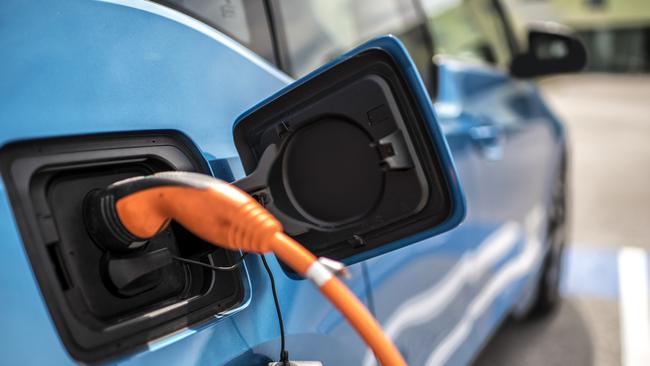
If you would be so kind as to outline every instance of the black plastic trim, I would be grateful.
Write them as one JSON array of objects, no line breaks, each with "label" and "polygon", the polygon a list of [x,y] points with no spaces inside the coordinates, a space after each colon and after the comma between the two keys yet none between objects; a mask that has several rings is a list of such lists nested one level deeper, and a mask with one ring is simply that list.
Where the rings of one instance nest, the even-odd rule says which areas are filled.
[{"label": "black plastic trim", "polygon": [[[148,343],[187,327],[192,327],[213,319],[216,314],[236,307],[244,301],[244,273],[240,270],[216,273],[207,269],[190,267],[185,264],[174,264],[190,275],[205,279],[195,283],[191,282],[169,299],[164,299],[121,317],[113,317],[107,320],[88,313],[75,282],[64,263],[68,254],[57,244],[60,239],[60,228],[47,198],[49,185],[64,172],[103,171],[109,172],[116,167],[132,164],[154,170],[180,170],[210,173],[208,165],[195,145],[184,135],[176,131],[154,131],[141,133],[133,132],[90,135],[14,142],[0,148],[0,168],[22,239],[38,283],[61,339],[73,359],[88,363],[104,361],[141,349],[146,349]],[[212,264],[226,265],[235,263],[238,255],[219,248],[210,254],[199,254]],[[185,242],[199,240],[177,226],[169,230],[175,230],[177,240]]]}]

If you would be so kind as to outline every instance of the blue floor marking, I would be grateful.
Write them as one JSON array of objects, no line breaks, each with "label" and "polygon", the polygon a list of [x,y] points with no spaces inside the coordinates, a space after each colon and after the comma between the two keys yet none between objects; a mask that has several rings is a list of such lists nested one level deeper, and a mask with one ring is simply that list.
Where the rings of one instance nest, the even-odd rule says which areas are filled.
[{"label": "blue floor marking", "polygon": [[564,295],[592,297],[608,299],[617,299],[619,290],[618,287],[618,270],[617,259],[619,250],[616,248],[604,248],[581,246],[570,246],[566,248],[563,264],[563,272],[562,277],[561,290]]}]

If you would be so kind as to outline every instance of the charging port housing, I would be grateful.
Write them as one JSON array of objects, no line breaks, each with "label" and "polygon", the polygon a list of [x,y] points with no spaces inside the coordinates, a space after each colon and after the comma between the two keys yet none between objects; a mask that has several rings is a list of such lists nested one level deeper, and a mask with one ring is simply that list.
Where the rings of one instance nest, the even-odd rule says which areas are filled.
[{"label": "charging port housing", "polygon": [[173,254],[220,266],[235,264],[239,255],[213,246],[196,237],[178,225],[173,224],[136,251],[126,254],[112,253],[93,242],[84,225],[83,202],[89,192],[130,177],[174,170],[211,173],[199,150],[184,135],[171,131],[157,132],[113,134],[19,142],[7,145],[0,152],[1,169],[27,253],[45,299],[66,348],[75,359],[85,362],[95,362],[123,354],[180,329],[211,319],[220,312],[235,308],[244,301],[244,272],[240,270],[221,272],[177,262],[171,262],[140,277],[126,288],[116,288],[108,276],[108,264],[133,260],[165,250]]}]

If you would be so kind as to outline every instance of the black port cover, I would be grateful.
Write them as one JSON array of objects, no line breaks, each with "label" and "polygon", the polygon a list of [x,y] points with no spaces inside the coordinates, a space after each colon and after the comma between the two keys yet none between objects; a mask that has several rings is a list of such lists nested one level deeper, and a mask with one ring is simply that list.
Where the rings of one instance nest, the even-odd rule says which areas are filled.
[{"label": "black port cover", "polygon": [[254,108],[239,118],[234,128],[235,143],[248,176],[235,184],[252,194],[279,218],[287,232],[315,253],[351,263],[408,244],[405,240],[395,246],[396,241],[424,233],[430,236],[459,224],[464,212],[462,197],[446,145],[431,109],[431,103],[418,76],[409,69],[410,59],[397,39],[385,37],[360,48],[298,81]]}]

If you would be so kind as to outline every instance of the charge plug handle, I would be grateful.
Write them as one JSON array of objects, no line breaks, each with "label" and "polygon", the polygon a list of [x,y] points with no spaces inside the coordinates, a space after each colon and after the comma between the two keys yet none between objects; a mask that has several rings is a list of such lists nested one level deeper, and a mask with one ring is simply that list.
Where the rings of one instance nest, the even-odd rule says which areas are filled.
[{"label": "charge plug handle", "polygon": [[84,223],[90,236],[96,244],[111,254],[103,265],[104,280],[112,291],[121,296],[132,297],[156,287],[161,281],[158,271],[164,267],[173,264],[173,257],[167,248],[130,255],[147,245],[148,240],[134,236],[122,226],[113,207],[116,201],[132,192],[128,186],[120,186],[112,185],[105,189],[97,189],[88,193],[84,200],[83,206],[84,214]]},{"label": "charge plug handle", "polygon": [[132,252],[145,246],[149,240],[140,238],[133,235],[121,225],[114,208],[115,202],[120,198],[121,194],[124,189],[119,189],[112,185],[105,189],[97,189],[88,193],[83,202],[83,210],[84,222],[86,229],[90,236],[97,245],[111,253],[118,253],[123,254]]},{"label": "charge plug handle", "polygon": [[[209,176],[185,172],[164,172],[148,176],[128,179],[111,185],[107,190],[110,194],[106,201],[98,200],[90,201],[101,206],[108,202],[107,208],[115,212],[100,212],[97,224],[102,225],[101,220],[105,220],[103,228],[93,227],[96,233],[121,234],[126,231],[134,238],[141,240],[153,237],[166,227],[172,219],[203,240],[222,248],[262,254],[271,253],[298,273],[312,281],[326,298],[336,307],[372,350],[382,365],[399,366],[407,365],[396,347],[383,332],[380,326],[368,310],[337,276],[343,269],[329,262],[323,263],[309,251],[283,232],[281,223],[249,195],[234,186]],[[122,247],[129,248],[129,239],[122,239]]]}]

